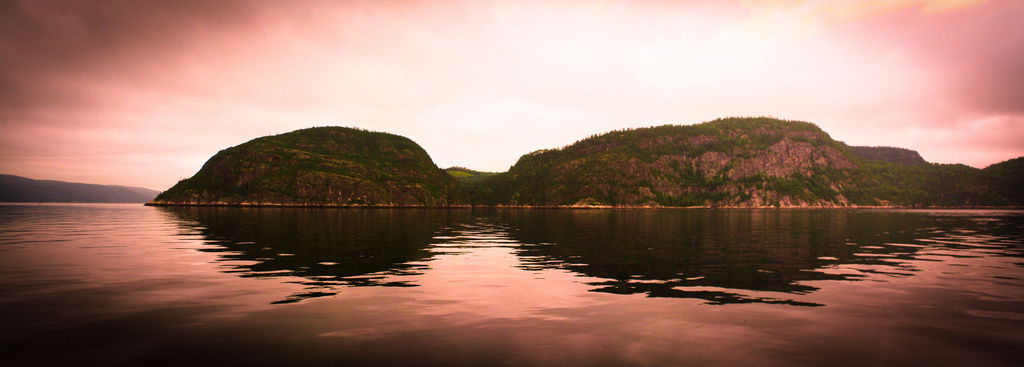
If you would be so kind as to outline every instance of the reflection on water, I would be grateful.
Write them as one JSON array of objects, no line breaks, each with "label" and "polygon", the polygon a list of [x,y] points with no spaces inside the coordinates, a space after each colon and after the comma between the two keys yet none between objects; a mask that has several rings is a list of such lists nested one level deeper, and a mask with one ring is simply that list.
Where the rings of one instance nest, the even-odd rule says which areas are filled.
[{"label": "reflection on water", "polygon": [[[818,288],[806,281],[823,280],[859,280],[869,273],[906,277],[918,269],[904,261],[917,258],[920,248],[945,241],[955,248],[965,249],[980,241],[1006,252],[1009,257],[1019,252],[1019,224],[998,221],[996,228],[985,228],[989,222],[955,216],[931,217],[905,212],[878,212],[823,210],[728,210],[711,211],[691,210],[630,211],[602,210],[598,211],[553,211],[504,213],[518,240],[530,244],[521,250],[526,268],[538,266],[564,268],[603,280],[591,284],[599,287],[595,291],[624,294],[641,293],[654,297],[689,297],[705,299],[712,304],[760,302],[815,306],[819,304],[774,298],[744,296],[742,291],[780,292],[794,294],[806,294]],[[833,272],[838,265],[855,268],[855,272]],[[975,235],[979,231],[988,231],[984,236]]]},{"label": "reflection on water", "polygon": [[[564,269],[597,279],[588,283],[595,292],[703,299],[709,304],[751,303],[755,302],[804,306],[823,306],[818,303],[792,300],[784,295],[804,295],[819,289],[809,281],[828,280],[857,281],[870,275],[909,276],[920,270],[905,260],[925,259],[920,250],[939,245],[948,250],[968,251],[951,257],[981,257],[987,248],[1005,256],[1021,256],[1019,222],[947,213],[927,217],[908,211],[774,210],[436,210],[414,209],[355,210],[199,208],[160,208],[178,217],[183,227],[199,231],[210,246],[200,251],[214,252],[233,263],[225,271],[244,277],[299,276],[310,291],[293,295],[281,303],[337,294],[337,286],[416,286],[415,280],[395,275],[417,275],[429,269],[429,257],[441,253],[457,254],[486,245],[515,248],[521,263],[508,265],[530,270],[545,268]],[[776,297],[752,296],[747,293],[782,295]]]},{"label": "reflection on water", "polygon": [[108,205],[0,206],[0,353],[26,362],[128,364],[196,364],[191,355],[232,364],[472,365],[744,365],[885,364],[1014,365],[1024,342],[1024,213],[1017,211],[795,210],[640,210],[160,208]]},{"label": "reflection on water", "polygon": [[387,209],[371,210],[315,210],[277,209],[255,210],[232,208],[160,208],[179,218],[183,227],[200,232],[210,246],[200,250],[217,253],[223,260],[231,262],[225,271],[244,277],[301,277],[308,291],[293,295],[277,303],[286,303],[308,298],[335,295],[337,286],[413,286],[408,280],[383,280],[394,275],[414,275],[423,270],[424,266],[413,264],[432,256],[427,247],[435,234],[448,219],[447,213],[416,209],[404,210]]}]

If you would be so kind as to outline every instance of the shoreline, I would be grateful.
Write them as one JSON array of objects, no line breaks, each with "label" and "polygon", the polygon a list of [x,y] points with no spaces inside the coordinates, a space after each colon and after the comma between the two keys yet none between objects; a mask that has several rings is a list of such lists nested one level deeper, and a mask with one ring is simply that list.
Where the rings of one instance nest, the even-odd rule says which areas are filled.
[{"label": "shoreline", "polygon": [[379,205],[357,204],[309,204],[287,203],[187,203],[145,202],[143,206],[166,207],[197,207],[248,208],[309,208],[364,209],[463,209],[486,208],[535,209],[583,209],[588,210],[629,209],[918,209],[977,210],[993,209],[1006,210],[1024,210],[1024,206],[900,206],[896,205],[882,206],[863,206],[859,205],[843,206],[688,206],[682,207],[660,206],[584,206],[562,205],[553,206],[545,205],[463,205],[459,204],[440,206],[416,205]]}]

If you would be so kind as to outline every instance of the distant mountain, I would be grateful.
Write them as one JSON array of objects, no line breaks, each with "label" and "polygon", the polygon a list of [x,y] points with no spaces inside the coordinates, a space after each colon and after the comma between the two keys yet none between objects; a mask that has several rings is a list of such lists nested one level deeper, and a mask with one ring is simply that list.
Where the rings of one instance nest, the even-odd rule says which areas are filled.
[{"label": "distant mountain", "polygon": [[91,203],[141,203],[151,200],[160,193],[157,191],[139,187],[77,183],[49,180],[38,180],[12,175],[0,174],[0,202],[68,202]]},{"label": "distant mountain", "polygon": [[259,138],[218,152],[192,177],[181,181],[152,201],[152,205],[286,205],[309,206],[444,206],[453,203],[460,192],[454,179],[435,165],[427,153],[417,144],[407,138],[391,134],[339,127],[319,127]]},{"label": "distant mountain", "polygon": [[878,146],[850,146],[850,152],[864,159],[876,160],[905,165],[926,165],[929,163],[923,159],[917,151],[903,148]]},{"label": "distant mountain", "polygon": [[476,171],[468,168],[455,166],[444,170],[461,184],[470,184],[478,182],[488,177],[497,175],[500,173],[493,172]]},{"label": "distant mountain", "polygon": [[445,169],[445,172],[449,173],[453,177],[457,179],[473,177],[484,177],[494,175],[499,173],[493,172],[488,172],[478,171],[458,166],[454,166]]},{"label": "distant mountain", "polygon": [[492,205],[526,206],[707,207],[992,206],[1024,206],[1020,188],[1024,174],[1024,157],[980,169],[958,164],[928,164],[915,151],[889,147],[853,147],[835,140],[813,123],[765,118],[726,118],[693,125],[671,125],[615,131],[589,137],[563,148],[542,150],[524,155],[505,173],[478,172],[461,166],[440,170],[418,144],[397,135],[338,127],[312,128],[258,139],[221,151],[211,158],[195,176],[182,181],[150,202],[156,205],[411,206]]},{"label": "distant mountain", "polygon": [[460,198],[462,204],[468,204],[474,202],[473,198],[489,195],[481,190],[482,188],[481,183],[490,178],[501,174],[496,172],[488,172],[478,171],[462,167],[455,166],[444,170],[457,181],[460,189]]}]

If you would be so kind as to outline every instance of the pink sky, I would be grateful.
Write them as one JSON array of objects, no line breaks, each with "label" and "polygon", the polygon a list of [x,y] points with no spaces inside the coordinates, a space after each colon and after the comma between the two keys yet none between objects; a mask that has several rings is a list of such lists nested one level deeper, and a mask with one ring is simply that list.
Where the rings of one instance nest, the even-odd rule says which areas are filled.
[{"label": "pink sky", "polygon": [[504,171],[521,155],[537,149],[556,147],[608,130],[673,123],[690,124],[727,116],[771,116],[815,122],[837,139],[853,145],[887,145],[915,149],[931,162],[963,163],[979,167],[1024,155],[1024,1],[922,0],[632,1],[378,1],[144,2],[121,0],[100,2],[9,1],[0,5],[0,172],[35,178],[142,186],[162,190],[191,175],[218,150],[262,136],[313,126],[354,126],[406,136],[421,144],[441,167],[459,165],[481,170]]}]

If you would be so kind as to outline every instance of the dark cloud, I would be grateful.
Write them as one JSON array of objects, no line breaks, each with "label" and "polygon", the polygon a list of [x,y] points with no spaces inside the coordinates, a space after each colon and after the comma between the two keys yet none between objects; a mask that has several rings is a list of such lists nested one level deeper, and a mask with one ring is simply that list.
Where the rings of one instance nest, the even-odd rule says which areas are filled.
[{"label": "dark cloud", "polygon": [[149,63],[156,64],[176,57],[176,52],[199,38],[250,25],[256,11],[250,2],[222,1],[140,1],[124,0],[102,1],[23,1],[0,1],[0,58],[4,67],[0,71],[0,107],[9,115],[11,108],[30,108],[34,105],[42,104],[54,107],[77,102],[88,103],[89,96],[75,90],[75,83],[85,78],[102,78],[131,72]]}]

